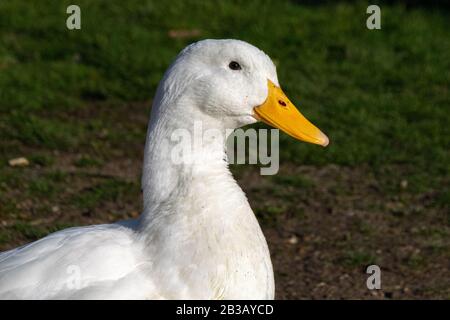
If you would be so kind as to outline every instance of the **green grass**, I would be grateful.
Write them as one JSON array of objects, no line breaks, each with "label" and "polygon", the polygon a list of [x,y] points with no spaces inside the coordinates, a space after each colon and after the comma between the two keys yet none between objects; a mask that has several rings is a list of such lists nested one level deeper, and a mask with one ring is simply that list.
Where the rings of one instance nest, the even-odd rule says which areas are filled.
[{"label": "green grass", "polygon": [[76,166],[81,168],[86,167],[94,167],[98,166],[102,164],[102,161],[98,159],[94,158],[91,157],[87,155],[83,155],[74,162],[74,163]]},{"label": "green grass", "polygon": [[295,187],[295,188],[304,189],[309,189],[313,187],[314,186],[314,182],[309,179],[304,177],[300,175],[291,176],[275,175],[272,177],[276,184]]},{"label": "green grass", "polygon": [[102,202],[111,201],[116,201],[120,202],[122,200],[127,196],[132,196],[139,192],[139,188],[132,183],[127,182],[116,179],[110,179],[112,180],[107,180],[87,189],[81,191],[81,192],[74,195],[71,200],[72,204],[80,209],[87,210],[93,209],[97,206]]},{"label": "green grass", "polygon": [[45,167],[49,167],[53,165],[55,160],[54,157],[50,156],[51,155],[41,154],[37,153],[30,156],[30,159],[32,163]]},{"label": "green grass", "polygon": [[428,263],[427,262],[427,261],[421,254],[415,253],[408,257],[408,258],[406,262],[408,266],[414,269],[419,269]]},{"label": "green grass", "polygon": [[345,265],[351,267],[358,267],[366,265],[376,264],[374,254],[373,256],[370,252],[359,250],[350,250],[346,252],[345,252],[341,258],[340,262]]},{"label": "green grass", "polygon": [[28,196],[37,198],[42,197],[45,199],[53,199],[61,190],[65,188],[66,178],[67,180],[67,174],[59,170],[53,170],[40,175],[31,177],[28,182]]},{"label": "green grass", "polygon": [[[266,51],[276,62],[281,85],[303,113],[329,135],[332,144],[326,149],[298,142],[285,135],[281,134],[281,162],[319,166],[330,164],[345,166],[367,166],[383,182],[383,192],[397,194],[404,192],[399,186],[399,179],[408,178],[408,192],[423,193],[438,190],[437,206],[448,208],[448,192],[442,186],[448,183],[450,156],[449,106],[450,60],[450,32],[448,26],[448,12],[417,8],[407,9],[400,5],[382,5],[382,30],[370,31],[365,27],[367,2],[302,5],[287,1],[236,1],[224,2],[172,1],[170,5],[156,1],[77,1],[82,11],[82,30],[70,32],[65,26],[67,1],[40,0],[32,3],[28,1],[4,1],[0,3],[0,161],[0,177],[7,189],[17,187],[19,178],[5,166],[8,159],[27,153],[32,164],[50,168],[58,157],[53,151],[83,154],[71,163],[79,168],[100,167],[110,156],[142,148],[146,128],[114,119],[113,115],[127,113],[119,107],[125,103],[144,102],[147,108],[165,69],[178,52],[189,43],[204,38],[236,38],[248,41]],[[29,184],[29,191],[37,195],[51,194],[54,187],[48,177],[38,179]],[[275,184],[307,189],[313,187],[312,182],[296,177],[274,177]],[[170,38],[169,30],[200,30],[200,35],[186,38]]]},{"label": "green grass", "polygon": [[[347,270],[375,263],[389,266],[393,274],[404,276],[403,264],[419,272],[433,264],[445,275],[448,252],[450,194],[448,186],[450,173],[450,97],[450,11],[429,8],[382,4],[382,30],[370,31],[365,26],[367,1],[328,1],[324,4],[305,5],[295,1],[256,0],[204,1],[76,0],[82,11],[82,30],[70,31],[65,27],[66,7],[75,2],[67,0],[0,1],[0,251],[31,241],[68,226],[99,223],[138,216],[141,204],[137,162],[141,162],[149,109],[158,83],[172,60],[185,45],[204,38],[233,38],[248,41],[268,53],[277,65],[280,84],[302,113],[329,136],[331,144],[326,148],[298,142],[280,133],[280,175],[254,180],[245,166],[231,165],[232,171],[241,181],[249,182],[247,193],[255,213],[264,228],[274,228],[282,238],[288,233],[301,234],[300,245],[315,252],[330,253],[323,258],[324,265],[333,261]],[[402,264],[390,256],[406,245],[416,247],[421,250],[406,257]],[[170,30],[195,30],[201,33],[190,37],[171,38]],[[24,156],[30,161],[29,167],[10,167],[7,160]],[[411,274],[398,283],[420,283]],[[288,169],[300,166],[304,174],[290,174]]]},{"label": "green grass", "polygon": [[[8,229],[11,232],[19,233],[22,237],[29,241],[36,240],[43,237],[48,234],[51,233],[74,226],[75,225],[69,224],[56,224],[50,227],[36,226],[26,222],[18,222]],[[5,240],[8,239],[8,235],[5,235]],[[0,243],[2,240],[0,237]]]},{"label": "green grass", "polygon": [[[449,103],[450,35],[448,25],[448,13],[384,5],[382,9],[382,30],[370,31],[365,28],[365,1],[355,4],[339,3],[308,7],[285,1],[240,1],[224,2],[172,1],[170,5],[155,1],[78,1],[82,11],[82,30],[70,31],[65,28],[65,8],[71,1],[54,2],[47,0],[37,2],[19,1],[3,1],[0,5],[0,135],[10,141],[41,149],[74,150],[84,144],[92,129],[93,119],[83,124],[71,119],[63,120],[65,113],[92,102],[101,103],[150,100],[164,71],[177,53],[187,44],[202,38],[237,38],[249,41],[266,51],[277,62],[280,81],[288,94],[308,117],[329,135],[332,144],[326,149],[299,143],[282,134],[281,144],[282,160],[302,164],[323,165],[329,163],[344,165],[368,164],[375,169],[388,165],[408,166],[413,169],[409,175],[414,176],[426,171],[426,177],[419,183],[427,188],[437,187],[448,173],[450,136],[448,107]],[[172,39],[167,34],[172,29],[199,29],[201,34],[192,38]],[[8,158],[10,149],[5,149],[0,155]]]},{"label": "green grass", "polygon": [[4,136],[8,138],[17,140],[27,146],[34,146],[52,149],[58,149],[65,150],[77,146],[78,141],[82,139],[82,134],[77,126],[51,119],[47,119],[43,117],[38,117],[28,113],[12,111],[9,115],[7,125],[9,126],[8,130],[4,132]]},{"label": "green grass", "polygon": [[254,210],[255,214],[259,221],[263,222],[266,225],[272,226],[276,225],[280,215],[286,211],[286,209],[281,207],[273,206],[267,206],[261,207],[261,208],[257,206]]}]

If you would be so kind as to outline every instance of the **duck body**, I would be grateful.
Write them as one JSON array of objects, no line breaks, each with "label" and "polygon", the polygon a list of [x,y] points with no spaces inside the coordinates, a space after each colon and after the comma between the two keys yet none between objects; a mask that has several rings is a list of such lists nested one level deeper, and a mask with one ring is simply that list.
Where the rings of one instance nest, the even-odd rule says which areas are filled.
[{"label": "duck body", "polygon": [[[120,223],[65,229],[28,245],[0,254],[0,298],[7,299],[274,299],[274,281],[269,252],[262,232],[243,194],[230,178],[228,183],[221,179],[221,187],[229,187],[231,191],[227,199],[201,197],[205,200],[191,206],[198,213],[188,217],[182,214],[186,208],[174,208],[176,213],[159,217],[145,231],[149,235],[143,235],[139,221],[128,221]],[[224,219],[219,216],[220,209],[233,212],[233,219]],[[211,200],[223,200],[223,206],[204,206],[204,202],[212,204]],[[241,204],[236,208],[236,200],[229,197],[240,197]],[[210,190],[213,181],[201,181],[202,186],[205,182]],[[188,191],[186,198],[191,197]]]},{"label": "duck body", "polygon": [[328,145],[328,138],[304,118],[284,94],[279,86],[275,66],[268,56],[254,46],[239,40],[203,40],[189,46],[180,53],[166,72],[158,87],[153,103],[145,147],[142,183],[144,205],[142,215],[136,220],[62,230],[30,244],[0,254],[0,298],[7,299],[274,299],[274,279],[270,255],[265,238],[245,195],[229,172],[226,151],[226,141],[232,130],[262,120],[284,131],[297,139],[323,145]]},{"label": "duck body", "polygon": [[[57,232],[30,244],[0,254],[0,298],[7,299],[138,299],[140,295],[139,289],[143,284],[138,268],[142,255],[137,245],[135,234],[132,229],[116,224],[107,224],[84,227],[70,228]],[[134,283],[133,290],[125,290]]]},{"label": "duck body", "polygon": [[[126,221],[118,223],[66,229],[55,233],[28,245],[0,254],[0,297],[8,299],[230,299],[274,299],[274,281],[271,261],[265,238],[244,194],[228,170],[226,161],[222,160],[214,167],[202,168],[191,165],[178,172],[177,181],[173,186],[173,190],[164,201],[149,203],[148,214],[143,214],[139,220]],[[164,166],[165,175],[170,176],[171,166]]]},{"label": "duck body", "polygon": [[[264,236],[244,194],[228,172],[224,170],[222,175],[202,177],[198,175],[185,190],[182,194],[178,194],[179,199],[186,199],[175,204],[169,203],[163,205],[168,209],[167,214],[152,220],[153,222],[144,233],[145,246],[155,260],[155,267],[153,272],[158,290],[166,298],[177,299],[274,299],[274,281],[270,256]],[[189,211],[195,214],[184,215]],[[214,192],[215,188],[221,192]],[[161,213],[165,210],[160,207]]]},{"label": "duck body", "polygon": [[[186,153],[190,160],[175,164],[171,158],[171,150],[174,146],[171,136],[174,130],[183,129],[190,133],[197,120],[203,125],[201,133],[213,128],[223,135],[226,128],[257,122],[250,114],[224,114],[219,119],[217,112],[196,107],[199,103],[206,108],[211,107],[202,95],[214,96],[214,78],[207,79],[211,72],[208,68],[194,74],[191,69],[203,67],[195,51],[211,51],[205,59],[214,60],[217,53],[234,52],[233,40],[223,42],[208,40],[185,49],[170,67],[158,88],[153,105],[146,143],[143,178],[144,211],[138,220],[112,224],[75,228],[59,231],[33,243],[0,254],[0,298],[27,299],[274,299],[274,281],[271,261],[265,238],[244,194],[229,171],[224,146],[224,137],[206,139],[201,148]],[[255,53],[267,59],[259,49],[239,41],[235,42],[250,54]],[[219,68],[213,72],[224,72]],[[204,83],[198,88],[199,81]]]}]

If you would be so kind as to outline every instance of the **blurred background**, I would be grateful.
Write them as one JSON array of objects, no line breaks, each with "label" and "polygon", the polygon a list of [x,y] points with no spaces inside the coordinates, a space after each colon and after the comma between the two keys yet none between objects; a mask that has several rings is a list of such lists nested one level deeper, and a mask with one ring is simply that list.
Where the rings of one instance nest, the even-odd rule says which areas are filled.
[{"label": "blurred background", "polygon": [[[326,149],[298,142],[280,133],[280,172],[274,176],[260,176],[258,166],[232,166],[233,173],[246,193],[267,238],[272,256],[276,278],[277,299],[319,298],[387,299],[450,298],[450,228],[449,155],[450,18],[448,1],[380,1],[382,30],[367,30],[366,25],[368,1],[169,1],[28,1],[0,1],[0,250],[6,250],[37,239],[62,228],[108,222],[137,217],[141,209],[140,177],[147,122],[154,93],[163,73],[177,53],[188,44],[204,38],[233,38],[248,41],[268,53],[277,65],[279,78],[284,90],[306,116],[329,136],[332,144]],[[365,268],[371,264],[379,265],[382,272],[382,290],[367,290]],[[72,3],[81,7],[81,30],[68,30],[66,9]]]}]

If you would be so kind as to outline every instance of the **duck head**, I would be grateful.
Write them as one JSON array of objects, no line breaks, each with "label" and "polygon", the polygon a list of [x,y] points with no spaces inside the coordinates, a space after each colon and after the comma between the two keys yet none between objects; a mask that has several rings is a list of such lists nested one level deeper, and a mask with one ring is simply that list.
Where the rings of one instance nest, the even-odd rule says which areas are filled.
[{"label": "duck head", "polygon": [[[283,92],[279,85],[275,66],[271,59],[263,52],[257,48],[243,41],[235,40],[203,40],[190,45],[180,53],[166,73],[158,88],[152,112],[152,118],[160,118],[161,113],[170,112],[173,117],[183,115],[179,119],[193,118],[199,119],[209,127],[220,129],[225,128],[237,128],[258,121],[262,121],[281,130],[299,140],[324,146],[328,145],[329,140],[321,131],[305,118]],[[163,110],[159,106],[167,106],[168,104],[174,107]]]}]

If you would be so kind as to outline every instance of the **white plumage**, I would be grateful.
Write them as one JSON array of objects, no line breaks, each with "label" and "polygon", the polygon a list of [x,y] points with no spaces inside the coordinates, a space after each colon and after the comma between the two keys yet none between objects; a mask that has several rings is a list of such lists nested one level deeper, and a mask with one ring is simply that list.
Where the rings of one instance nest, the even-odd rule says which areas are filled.
[{"label": "white plumage", "polygon": [[[134,230],[115,224],[66,229],[50,235],[40,240],[17,249],[0,254],[0,293],[2,298],[11,299],[47,299],[56,298],[60,299],[97,298],[107,297],[112,299],[141,298],[137,293],[136,289],[146,285],[146,278],[140,276],[142,253]],[[133,290],[129,290],[131,285]]]},{"label": "white plumage", "polygon": [[[209,141],[204,147],[189,156],[197,160],[187,164],[172,164],[170,134],[181,127],[191,132],[194,121],[201,121],[204,130],[234,128],[254,122],[252,108],[267,99],[267,78],[277,83],[275,68],[269,58],[258,49],[244,42],[235,40],[205,40],[192,45],[182,51],[168,70],[160,84],[153,104],[146,145],[143,177],[144,211],[138,221],[66,229],[55,233],[33,243],[0,254],[0,298],[9,299],[238,299],[270,299],[274,297],[274,285],[272,267],[266,241],[243,193],[230,174],[225,158],[223,141]],[[247,74],[240,78],[227,67],[231,60],[239,60],[247,69]]]},{"label": "white plumage", "polygon": [[[147,135],[142,182],[145,208],[138,220],[69,229],[57,232],[31,244],[0,254],[0,298],[47,299],[274,299],[274,280],[270,256],[265,238],[244,194],[229,171],[225,151],[226,135],[233,129],[262,120],[281,129],[298,139],[322,145],[328,145],[328,138],[302,116],[280,89],[275,67],[270,58],[254,46],[238,40],[204,40],[189,46],[178,55],[160,82],[154,101]],[[184,141],[180,146],[180,136],[195,138],[198,130],[202,138],[200,146],[194,141]],[[183,161],[175,161],[181,148]]]}]

